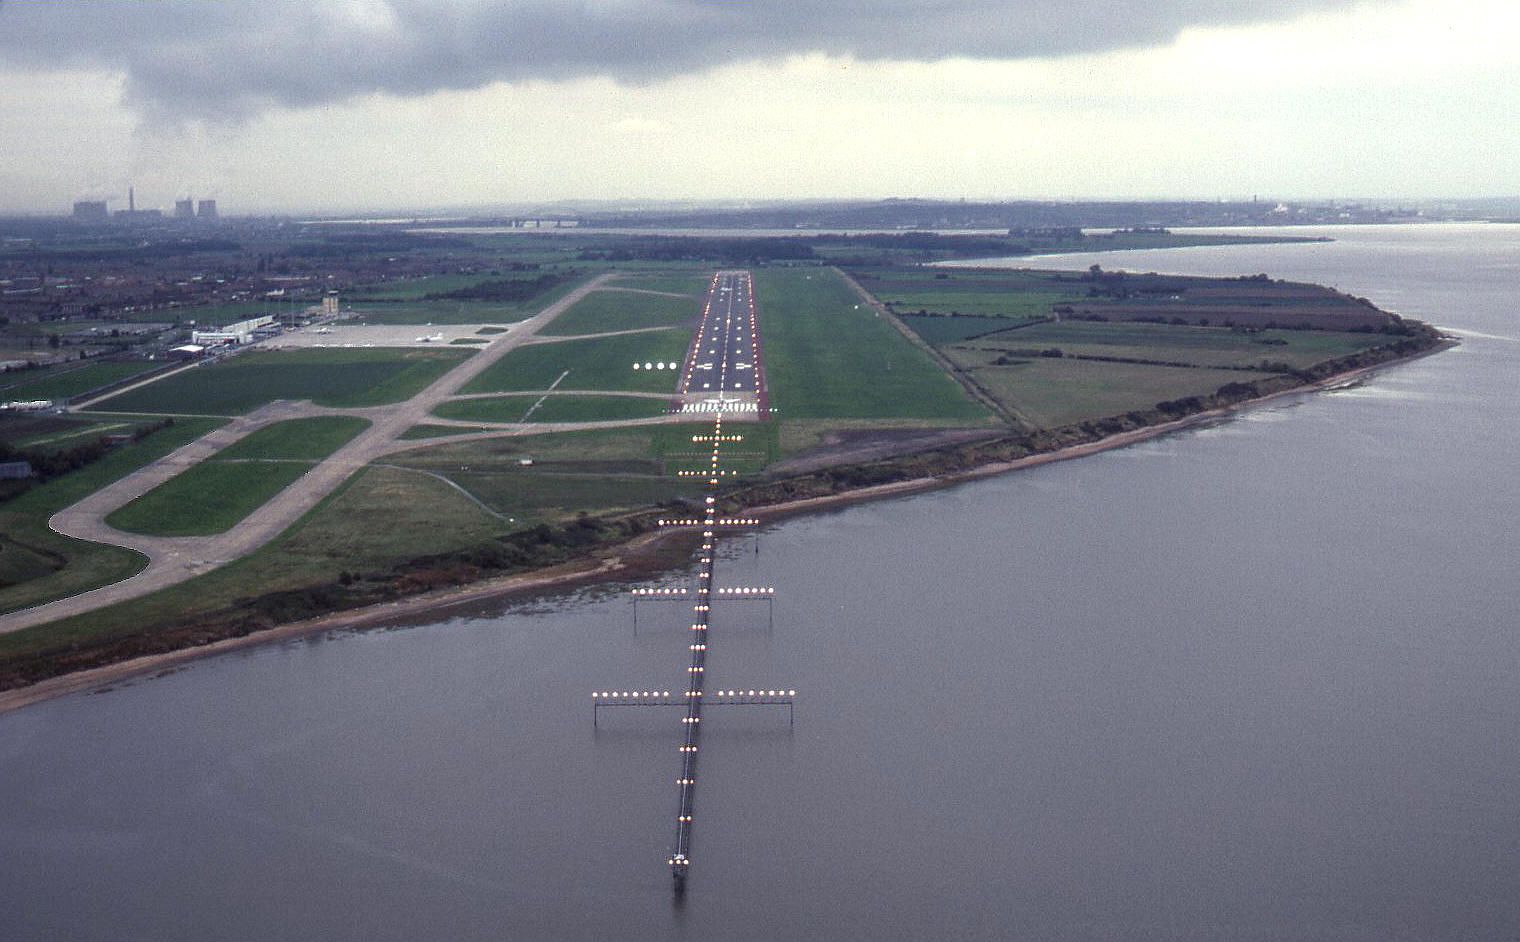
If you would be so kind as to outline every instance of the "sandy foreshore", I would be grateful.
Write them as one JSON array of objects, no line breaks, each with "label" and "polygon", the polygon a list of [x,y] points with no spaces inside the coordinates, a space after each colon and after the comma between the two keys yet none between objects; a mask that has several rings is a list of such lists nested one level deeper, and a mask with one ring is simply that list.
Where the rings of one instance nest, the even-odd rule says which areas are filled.
[{"label": "sandy foreshore", "polygon": [[[543,593],[600,582],[641,577],[668,567],[672,561],[661,550],[680,540],[690,540],[693,531],[664,531],[643,535],[590,558],[534,572],[501,577],[385,603],[334,613],[200,646],[125,661],[61,676],[0,693],[0,714],[52,698],[168,671],[194,660],[325,632],[374,627],[473,606],[483,602]],[[1010,461],[995,462],[964,471],[888,483],[822,496],[745,509],[746,513],[767,522],[799,514],[926,491],[1050,463],[1078,458],[1154,439],[1279,400],[1348,385],[1374,372],[1448,348],[1449,342],[1414,355],[1336,374],[1314,383],[1089,442]]]}]

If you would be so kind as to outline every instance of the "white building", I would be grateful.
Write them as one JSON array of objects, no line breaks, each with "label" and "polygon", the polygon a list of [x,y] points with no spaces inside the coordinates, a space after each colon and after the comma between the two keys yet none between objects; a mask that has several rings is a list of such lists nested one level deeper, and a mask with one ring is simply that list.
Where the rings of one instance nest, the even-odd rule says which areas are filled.
[{"label": "white building", "polygon": [[252,340],[254,332],[258,329],[273,324],[275,319],[272,314],[233,323],[221,328],[215,328],[207,330],[196,330],[192,332],[191,340],[192,344],[205,346],[230,343],[245,344]]}]

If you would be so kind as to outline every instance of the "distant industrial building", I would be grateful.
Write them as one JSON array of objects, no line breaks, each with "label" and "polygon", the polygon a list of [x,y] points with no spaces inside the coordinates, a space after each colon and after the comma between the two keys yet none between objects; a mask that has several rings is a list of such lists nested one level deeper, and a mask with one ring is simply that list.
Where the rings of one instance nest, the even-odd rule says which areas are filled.
[{"label": "distant industrial building", "polygon": [[[92,200],[78,201],[73,204],[73,217],[76,221],[93,223],[106,222],[112,219],[122,223],[139,223],[156,222],[165,218],[161,209],[137,209],[135,202],[135,188],[129,186],[128,207],[111,213],[106,200]],[[177,220],[215,220],[219,218],[216,200],[208,199],[199,201],[198,209],[194,198],[177,199],[174,204],[173,218]]]},{"label": "distant industrial building", "polygon": [[138,210],[135,205],[135,189],[129,186],[129,207],[125,210],[118,210],[114,215],[116,220],[127,223],[156,221],[162,219],[162,213],[159,209]]},{"label": "distant industrial building", "polygon": [[339,294],[335,291],[329,291],[322,300],[321,311],[322,315],[335,315],[339,313]]},{"label": "distant industrial building", "polygon": [[73,218],[78,221],[85,222],[104,222],[110,219],[106,201],[100,200],[98,201],[78,201],[73,204]]}]

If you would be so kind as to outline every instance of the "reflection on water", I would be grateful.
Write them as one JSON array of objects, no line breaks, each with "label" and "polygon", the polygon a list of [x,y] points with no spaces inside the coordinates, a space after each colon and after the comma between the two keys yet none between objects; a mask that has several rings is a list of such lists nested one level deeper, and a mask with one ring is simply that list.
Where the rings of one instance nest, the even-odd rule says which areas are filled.
[{"label": "reflection on water", "polygon": [[591,728],[590,690],[680,685],[687,634],[682,606],[641,606],[636,634],[627,598],[597,590],[389,631],[342,634],[238,653],[97,696],[74,696],[0,718],[0,877],[13,904],[0,912],[4,938],[126,939],[417,938],[1266,939],[1508,938],[1520,930],[1513,855],[1520,833],[1520,707],[1516,634],[1520,429],[1510,416],[1520,364],[1513,344],[1485,337],[1515,333],[1513,269],[1479,264],[1452,278],[1451,260],[1515,257],[1518,229],[1438,227],[1356,231],[1329,245],[1207,249],[1143,258],[1136,266],[1316,278],[1467,332],[1461,354],[1428,357],[1332,394],[1283,399],[1260,411],[1116,452],[924,495],[797,519],[724,547],[720,582],[779,586],[773,629],[762,606],[735,606],[716,617],[709,663],[713,685],[797,687],[796,729],[764,711],[723,712],[706,729],[691,887],[683,907],[672,907],[665,864],[674,813],[677,722],[660,711],[625,711]]}]

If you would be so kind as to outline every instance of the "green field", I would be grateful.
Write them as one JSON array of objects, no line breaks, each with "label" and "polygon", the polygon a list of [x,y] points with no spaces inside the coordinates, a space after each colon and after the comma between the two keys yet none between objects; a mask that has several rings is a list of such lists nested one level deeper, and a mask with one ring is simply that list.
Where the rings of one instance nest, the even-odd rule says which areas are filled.
[{"label": "green field", "polygon": [[698,299],[612,290],[598,290],[587,295],[569,309],[554,319],[541,333],[563,336],[659,327],[688,326],[694,329],[701,314],[701,303]]},{"label": "green field", "polygon": [[[518,473],[521,459],[531,459],[533,473],[560,472],[575,474],[602,473],[618,475],[663,475],[672,470],[702,467],[709,452],[691,440],[691,436],[711,433],[711,423],[685,423],[606,430],[549,433],[440,444],[395,456],[391,463],[450,475],[465,468],[476,474]],[[743,471],[757,470],[778,456],[777,424],[746,424],[741,425],[744,441],[727,450],[729,467]]]},{"label": "green field", "polygon": [[485,427],[471,427],[423,423],[412,426],[398,437],[402,440],[420,440],[447,437],[478,432],[491,431]]},{"label": "green field", "polygon": [[[30,322],[7,325],[4,330],[11,338],[59,336],[87,331],[102,332],[107,338],[111,329],[119,325],[111,321],[83,319],[72,319],[41,322]],[[173,319],[165,318],[154,322]]]},{"label": "green field", "polygon": [[920,313],[961,314],[1024,319],[1048,316],[1055,305],[1074,299],[1073,295],[1056,292],[1027,291],[1007,294],[926,290],[919,292],[895,291],[885,298],[878,298],[889,304],[895,313]]},{"label": "green field", "polygon": [[920,268],[916,269],[867,269],[853,272],[864,287],[898,314],[956,314],[1027,319],[1048,316],[1055,305],[1085,297],[1083,285],[1059,280],[1077,276],[1022,270],[1001,271],[994,270]]},{"label": "green field", "polygon": [[356,300],[391,301],[424,301],[428,296],[456,291],[489,282],[516,280],[531,280],[539,276],[538,272],[524,273],[498,272],[493,273],[455,274],[434,275],[361,286],[352,291]]},{"label": "green field", "polygon": [[[898,315],[899,319],[928,343],[938,346],[1010,329],[1010,319],[986,316]],[[1020,321],[1025,324],[1030,322]]]},{"label": "green field", "polygon": [[62,415],[51,413],[20,413],[16,414],[0,414],[0,442],[16,448],[41,448],[45,450],[64,449],[83,444],[95,437],[113,432],[128,433],[139,424],[122,417],[112,417],[108,420],[94,420],[71,415]]},{"label": "green field", "polygon": [[[86,467],[40,485],[0,506],[0,531],[7,545],[0,553],[0,612],[8,612],[75,594],[128,577],[142,568],[146,561],[139,554],[122,548],[74,540],[51,531],[46,524],[51,515],[219,426],[221,421],[210,419],[176,419],[175,424],[115,450]],[[38,559],[48,560],[45,572],[36,568]]]},{"label": "green field", "polygon": [[1067,355],[1123,357],[1215,367],[1253,367],[1266,360],[1298,368],[1361,351],[1385,342],[1386,338],[1376,334],[1318,331],[1265,330],[1250,333],[1221,327],[1178,326],[1140,323],[1066,322],[1034,325],[1005,333],[981,336],[963,345],[987,350],[1060,349]]},{"label": "green field", "polygon": [[433,411],[441,418],[469,421],[492,422],[585,422],[647,418],[665,414],[669,407],[669,400],[662,398],[602,395],[580,395],[552,394],[545,398],[537,395],[511,396],[456,400],[444,403]]},{"label": "green field", "polygon": [[285,421],[261,428],[208,459],[191,467],[107,516],[106,522],[123,531],[160,536],[197,536],[221,533],[231,528],[369,425],[366,419],[328,416]]},{"label": "green field", "polygon": [[769,269],[755,272],[755,285],[770,404],[784,418],[913,418],[945,422],[981,422],[988,415],[925,353],[863,303],[835,272],[818,269]]},{"label": "green field", "polygon": [[316,461],[324,459],[368,427],[369,421],[362,418],[343,416],[322,416],[281,421],[263,427],[228,446],[214,456],[211,461],[249,461],[272,460]]},{"label": "green field", "polygon": [[[588,432],[558,433],[483,440],[436,447],[395,457],[393,463],[444,475],[519,524],[562,521],[579,513],[638,508],[679,497],[695,497],[701,490],[700,480],[673,476],[676,469],[700,466],[707,452],[691,442],[692,435],[710,432],[710,424],[684,425]],[[756,470],[775,455],[775,428],[745,426],[746,442],[736,445],[731,468]],[[529,467],[520,464],[525,458],[533,461]]]},{"label": "green field", "polygon": [[23,371],[0,374],[0,400],[18,400],[65,399],[165,365],[161,363],[144,360],[126,360],[122,361],[95,362],[44,369]]},{"label": "green field", "polygon": [[449,274],[400,279],[386,282],[357,286],[350,292],[355,299],[384,301],[403,300],[421,300],[430,294],[443,293],[471,287],[485,282],[503,279],[501,275],[475,273],[471,274]]},{"label": "green field", "polygon": [[236,415],[246,413],[276,399],[313,400],[318,404],[335,407],[359,407],[399,402],[411,397],[473,353],[456,349],[407,350],[403,349],[308,349],[250,352],[173,375],[98,403],[100,408],[119,411]]},{"label": "green field", "polygon": [[602,338],[531,344],[513,350],[484,371],[462,389],[462,393],[510,392],[548,389],[565,371],[569,371],[557,389],[649,392],[674,392],[679,381],[680,370],[634,370],[634,362],[679,362],[683,360],[691,340],[691,332],[683,329],[668,329],[659,331]]},{"label": "green field", "polygon": [[703,298],[711,285],[712,274],[708,272],[687,274],[669,273],[626,275],[619,278],[613,283],[617,286],[686,295],[696,299]]},{"label": "green field", "polygon": [[107,516],[106,522],[119,530],[153,536],[203,536],[225,532],[308,471],[312,465],[304,462],[241,463],[208,461],[194,466]]},{"label": "green field", "polygon": [[[585,280],[585,272],[539,269],[534,271],[436,275],[361,287],[353,291],[352,306],[358,318],[374,324],[422,324],[497,323],[515,321],[541,310],[571,291]],[[563,282],[549,286],[522,300],[495,301],[460,298],[429,297],[467,289],[490,282],[531,282],[548,275],[567,275]]]},{"label": "green field", "polygon": [[1245,383],[1268,375],[1238,370],[1199,369],[1039,358],[1004,366],[987,366],[973,369],[974,378],[1000,401],[1007,403],[1038,426],[1049,427],[1155,407],[1158,402],[1190,396],[1211,394],[1227,383]]},{"label": "green field", "polygon": [[446,476],[518,526],[565,521],[582,512],[597,513],[640,508],[680,497],[695,498],[701,490],[699,481],[656,475],[625,475],[595,471],[583,474],[567,472],[541,473],[529,468],[494,472],[452,471]]}]

